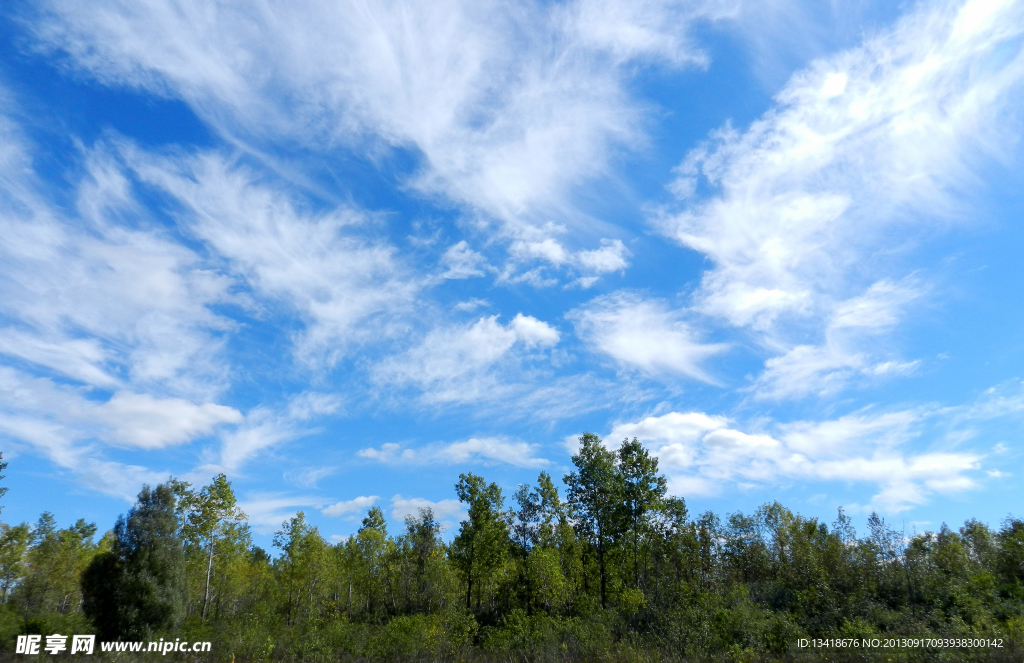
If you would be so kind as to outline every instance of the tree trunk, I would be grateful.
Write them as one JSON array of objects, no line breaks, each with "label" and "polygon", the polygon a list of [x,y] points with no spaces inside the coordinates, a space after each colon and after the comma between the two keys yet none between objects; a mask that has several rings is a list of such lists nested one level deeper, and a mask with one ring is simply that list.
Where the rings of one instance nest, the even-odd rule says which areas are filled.
[{"label": "tree trunk", "polygon": [[634,522],[633,551],[634,573],[634,587],[639,589],[639,576],[638,553],[638,532],[636,528],[636,524]]},{"label": "tree trunk", "polygon": [[206,575],[204,599],[203,608],[201,617],[204,622],[206,620],[207,608],[209,600],[209,595],[210,583],[212,572],[212,564],[214,553],[213,542],[211,541],[208,559],[208,566]]}]

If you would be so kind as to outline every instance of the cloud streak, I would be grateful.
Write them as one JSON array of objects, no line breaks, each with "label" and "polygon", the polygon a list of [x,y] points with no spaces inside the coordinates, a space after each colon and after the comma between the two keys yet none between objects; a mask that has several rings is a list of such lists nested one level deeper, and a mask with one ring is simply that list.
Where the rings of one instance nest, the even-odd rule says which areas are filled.
[{"label": "cloud streak", "polygon": [[546,467],[551,461],[536,456],[538,445],[502,438],[473,438],[463,441],[444,444],[437,444],[416,448],[409,448],[397,443],[386,443],[377,448],[365,448],[358,451],[356,456],[391,464],[439,464],[460,465],[471,463],[490,465],[498,463],[527,468]]},{"label": "cloud streak", "polygon": [[[40,5],[30,20],[39,49],[62,52],[71,64],[106,84],[121,84],[183,99],[204,119],[234,141],[254,145],[254,152],[267,153],[266,144],[296,142],[319,150],[354,147],[361,150],[414,149],[421,162],[408,184],[429,195],[440,194],[498,224],[497,232],[517,253],[557,264],[571,261],[559,242],[569,227],[590,225],[572,206],[579,184],[608,176],[613,153],[644,144],[643,123],[648,109],[628,94],[629,80],[639,66],[704,67],[708,61],[688,34],[695,23],[725,19],[736,13],[733,3],[712,1],[680,3],[669,0],[579,0],[548,6],[527,2],[447,0],[436,3],[264,3],[258,12],[241,2],[225,1],[211,5],[188,2],[105,0],[99,3],[51,2]],[[572,261],[596,275],[624,268],[624,253],[616,240],[603,240],[599,248],[583,247]]]},{"label": "cloud streak", "polygon": [[742,425],[727,417],[696,412],[673,412],[615,425],[608,437],[610,443],[637,436],[653,450],[670,480],[670,488],[682,495],[716,495],[731,489],[774,485],[791,480],[871,485],[876,492],[864,506],[894,514],[926,503],[935,496],[979,489],[983,470],[991,479],[1007,476],[999,470],[985,469],[993,457],[1010,449],[1001,443],[987,450],[965,448],[965,443],[1000,420],[1015,428],[1024,412],[1024,399],[1019,382],[989,389],[968,404],[949,407],[930,405],[883,411],[867,408],[833,419],[774,422],[761,419]]},{"label": "cloud streak", "polygon": [[[657,222],[664,233],[714,261],[695,295],[695,309],[705,315],[759,334],[766,349],[783,355],[770,359],[755,388],[763,396],[781,399],[834,391],[860,376],[906,372],[914,365],[897,357],[871,356],[879,334],[896,324],[892,313],[922,291],[898,285],[902,262],[928,234],[965,218],[966,201],[979,186],[971,165],[982,158],[1004,158],[1019,125],[1024,59],[1019,40],[1023,11],[1019,3],[978,1],[956,5],[944,3],[922,6],[857,48],[819,60],[795,75],[776,97],[775,106],[743,132],[726,125],[684,159],[672,188],[684,203],[683,212],[662,215]],[[793,342],[810,334],[825,337],[819,345]],[[852,343],[849,331],[875,331]],[[847,342],[835,339],[843,331]]]},{"label": "cloud streak", "polygon": [[719,382],[701,366],[705,360],[726,350],[726,345],[700,342],[698,333],[679,313],[672,310],[663,302],[644,298],[634,293],[621,292],[597,298],[583,308],[571,312],[566,316],[574,322],[578,335],[593,349],[610,357],[624,367],[638,370],[654,377],[683,376],[714,384]]}]

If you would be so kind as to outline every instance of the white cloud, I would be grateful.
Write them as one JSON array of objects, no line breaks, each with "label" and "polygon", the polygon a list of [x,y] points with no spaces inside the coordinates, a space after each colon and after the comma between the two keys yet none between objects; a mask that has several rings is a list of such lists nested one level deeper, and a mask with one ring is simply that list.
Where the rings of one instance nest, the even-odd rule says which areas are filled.
[{"label": "white cloud", "polygon": [[142,466],[117,463],[103,458],[103,446],[114,446],[151,450],[189,443],[222,432],[221,426],[239,424],[243,417],[235,409],[211,403],[197,404],[174,398],[160,398],[128,392],[118,392],[106,401],[94,400],[86,387],[63,385],[48,378],[34,377],[7,367],[0,367],[0,433],[9,438],[29,444],[57,465],[70,471],[86,483],[102,491],[124,497],[132,497],[142,481],[153,483],[166,479],[167,473],[152,471]]},{"label": "white cloud", "polygon": [[487,300],[479,298],[472,298],[468,300],[459,302],[454,305],[454,309],[457,310],[467,312],[471,312],[481,307],[486,307],[490,306],[490,302]]},{"label": "white cloud", "polygon": [[663,2],[659,0],[638,0],[634,2],[620,2],[616,0],[585,0],[568,5],[567,11],[573,16],[572,26],[580,40],[602,50],[608,50],[615,59],[623,62],[639,58],[661,59],[675,65],[689,64],[707,66],[707,58],[689,39],[685,32],[672,32],[670,26],[685,26],[696,20],[732,17],[738,9],[738,3],[725,1],[695,2]]},{"label": "white cloud", "polygon": [[935,414],[934,410],[922,408],[914,410],[902,410],[877,414],[868,411],[855,413],[832,420],[816,422],[802,421],[779,425],[780,435],[787,447],[797,452],[823,457],[845,454],[867,441],[881,448],[894,448],[913,439],[921,433],[918,427],[924,419]]},{"label": "white cloud", "polygon": [[873,284],[864,294],[837,303],[829,316],[824,333],[825,340],[821,346],[797,345],[782,355],[768,359],[763,372],[751,387],[758,398],[775,400],[813,395],[824,396],[838,392],[855,379],[866,379],[908,374],[916,369],[919,362],[879,357],[878,336],[898,324],[901,309],[921,295],[921,289],[911,282],[896,283],[885,280]]},{"label": "white cloud", "polygon": [[458,464],[474,461],[479,462],[496,461],[520,467],[542,467],[551,464],[548,460],[534,456],[538,445],[512,441],[501,438],[471,438],[463,442],[452,443],[443,448],[442,454],[453,464]]},{"label": "white cloud", "polygon": [[497,322],[498,315],[481,318],[470,326],[436,329],[429,332],[422,342],[402,356],[388,360],[379,369],[381,375],[389,379],[418,383],[425,386],[472,374],[489,367],[507,353],[517,341],[517,333]]},{"label": "white cloud", "polygon": [[737,429],[727,418],[694,412],[684,413],[674,412],[616,425],[608,438],[639,437],[657,456],[670,481],[670,489],[681,494],[717,494],[742,484],[769,485],[788,479],[807,481],[839,481],[873,484],[878,488],[871,505],[888,512],[898,512],[926,502],[930,495],[978,488],[974,475],[980,469],[984,454],[942,451],[911,452],[904,447],[920,437],[922,422],[949,413],[934,408],[877,413],[864,411],[827,421],[802,421],[775,425],[775,433],[749,433]]},{"label": "white cloud", "polygon": [[[1018,38],[1024,29],[1021,3],[974,1],[958,4],[924,4],[909,13],[892,28],[864,41],[862,46],[817,61],[794,76],[776,98],[776,106],[743,132],[727,125],[683,161],[672,189],[687,201],[683,213],[661,217],[664,232],[714,261],[695,296],[695,307],[705,314],[761,333],[766,348],[785,355],[769,361],[755,390],[774,398],[833,392],[860,376],[911,371],[914,363],[874,353],[879,338],[897,322],[893,312],[927,287],[898,281],[907,259],[928,234],[966,217],[967,201],[977,185],[971,166],[984,158],[1005,158],[1019,133],[1023,56]],[[709,196],[697,195],[700,180],[719,193]],[[808,335],[826,339],[808,344]]]},{"label": "white cloud", "polygon": [[[429,402],[468,402],[507,395],[510,383],[522,374],[515,366],[522,358],[522,352],[513,351],[516,344],[525,349],[549,347],[559,343],[559,332],[546,323],[520,313],[507,325],[499,324],[497,315],[481,318],[471,325],[439,327],[428,332],[421,342],[404,353],[389,358],[380,363],[375,370],[375,379],[384,384],[412,385],[423,391],[423,398]],[[492,369],[501,364],[515,374],[510,381],[507,374],[499,377]]]},{"label": "white cloud", "polygon": [[522,260],[541,259],[557,266],[567,263],[571,256],[559,241],[549,237],[541,240],[529,241],[521,240],[514,242],[510,248],[512,255]]},{"label": "white cloud", "polygon": [[[610,157],[621,148],[644,144],[642,126],[647,107],[631,98],[628,81],[640,65],[704,66],[707,60],[688,37],[692,24],[733,15],[730,2],[679,3],[674,0],[577,0],[547,7],[523,2],[452,0],[430,3],[351,2],[294,4],[272,1],[258,10],[231,0],[203,5],[157,0],[142,3],[119,0],[85,1],[44,2],[32,26],[41,48],[65,51],[72,63],[106,84],[125,84],[184,99],[202,117],[233,141],[255,145],[253,153],[270,153],[265,144],[298,142],[318,150],[353,147],[379,153],[381,146],[412,148],[422,155],[422,168],[409,183],[427,193],[440,193],[500,224],[499,233],[516,253],[563,265],[572,255],[554,238],[571,226],[586,224],[572,203],[580,184],[607,176]],[[613,255],[583,255],[582,260],[606,268],[616,263]]]},{"label": "white cloud", "polygon": [[316,488],[319,481],[324,478],[336,474],[339,468],[330,466],[314,466],[299,469],[286,471],[283,475],[286,481],[303,488]]},{"label": "white cloud", "polygon": [[685,442],[694,442],[710,431],[727,427],[731,423],[728,418],[697,412],[670,412],[664,415],[647,417],[638,422],[622,423],[614,426],[610,437],[615,440],[631,438],[665,440],[669,439]]},{"label": "white cloud", "polygon": [[758,398],[777,400],[802,397],[809,395],[827,396],[838,392],[857,376],[882,376],[903,375],[911,373],[917,368],[919,361],[875,361],[862,353],[851,354],[836,346],[815,346],[801,345],[793,348],[784,355],[768,359],[765,363],[765,370],[757,379],[752,387]]},{"label": "white cloud", "polygon": [[126,445],[146,449],[156,449],[184,443],[212,433],[217,426],[224,424],[236,424],[242,422],[242,414],[233,408],[211,403],[197,405],[181,399],[158,399],[148,395],[118,392],[99,408],[99,420],[105,422],[113,429],[109,440]]},{"label": "white cloud", "polygon": [[367,458],[383,462],[409,461],[416,460],[417,456],[415,451],[411,449],[403,449],[401,445],[397,443],[383,443],[379,449],[371,448],[364,448],[356,452],[357,457]]},{"label": "white cloud", "polygon": [[528,347],[539,346],[545,346],[550,347],[556,345],[560,339],[560,335],[558,331],[546,323],[531,316],[525,316],[519,312],[509,324],[509,328],[515,333],[516,339]]},{"label": "white cloud", "polygon": [[631,254],[620,239],[613,240],[603,239],[601,248],[577,253],[576,258],[581,267],[598,274],[621,271],[629,267],[627,259]]},{"label": "white cloud", "polygon": [[306,323],[306,332],[296,340],[298,356],[320,365],[334,363],[354,344],[378,340],[386,330],[386,321],[410,305],[422,284],[412,278],[395,258],[393,246],[364,239],[355,231],[370,220],[358,211],[341,207],[326,213],[315,214],[300,210],[289,194],[258,182],[254,174],[238,167],[231,167],[220,155],[210,154],[174,161],[149,157],[132,150],[126,150],[140,177],[172,194],[182,204],[181,223],[230,262],[228,266],[260,294],[286,308],[296,310]]},{"label": "white cloud", "polygon": [[375,496],[362,496],[354,498],[350,500],[338,502],[334,504],[321,509],[321,513],[326,516],[335,517],[361,512],[371,506],[378,501],[381,497]]},{"label": "white cloud", "polygon": [[310,421],[334,413],[340,402],[333,396],[311,392],[304,392],[291,397],[284,408],[276,409],[264,405],[258,406],[249,411],[236,429],[221,435],[221,449],[217,461],[204,465],[202,470],[236,472],[253,458],[266,453],[271,449],[285,443],[314,433],[317,429],[310,425]]},{"label": "white cloud", "polygon": [[599,297],[583,308],[571,312],[567,317],[575,323],[578,335],[594,349],[608,355],[622,364],[656,376],[677,374],[712,383],[716,381],[699,365],[706,359],[725,350],[726,345],[701,343],[693,329],[676,313],[657,300],[646,300],[635,294],[620,292],[612,295]]},{"label": "white cloud", "polygon": [[[0,312],[7,322],[0,332],[0,354],[20,368],[0,367],[0,432],[8,439],[26,444],[94,490],[132,500],[140,484],[164,481],[168,475],[137,464],[116,462],[104,458],[104,445],[153,449],[188,443],[239,421],[239,412],[213,402],[226,383],[226,364],[220,356],[221,336],[234,324],[209,310],[210,305],[231,301],[230,280],[209,269],[197,254],[171,240],[135,201],[118,161],[103,146],[83,152],[83,173],[70,192],[77,201],[77,211],[52,207],[43,196],[29,157],[34,148],[7,116],[0,117]],[[8,113],[17,107],[0,89]],[[134,221],[130,225],[120,222],[127,215]],[[106,399],[97,388],[114,394]]]},{"label": "white cloud", "polygon": [[444,521],[461,515],[465,508],[459,500],[449,499],[437,501],[431,501],[424,498],[406,498],[397,493],[391,500],[392,512],[392,519],[401,520],[410,515],[417,516],[420,509],[430,508],[438,520]]},{"label": "white cloud", "polygon": [[888,280],[882,280],[873,284],[862,294],[837,303],[831,314],[828,331],[834,334],[856,330],[884,331],[898,325],[901,309],[922,295],[922,289],[910,280],[898,283]]},{"label": "white cloud", "polygon": [[89,339],[58,338],[50,339],[40,338],[38,335],[10,328],[0,330],[0,353],[12,357],[16,357],[41,367],[59,372],[73,380],[100,387],[113,388],[122,385],[121,381],[104,367],[109,357],[100,340],[95,338]]},{"label": "white cloud", "polygon": [[271,448],[303,436],[307,431],[298,427],[290,420],[272,412],[269,408],[260,406],[246,413],[244,422],[235,430],[221,436],[222,443],[218,461],[214,464],[209,464],[200,469],[236,472],[249,460]]},{"label": "white cloud", "polygon": [[442,256],[440,263],[448,269],[441,276],[445,279],[462,279],[483,276],[486,265],[486,259],[480,254],[472,250],[466,241],[462,240],[448,248]]},{"label": "white cloud", "polygon": [[305,421],[319,417],[337,413],[341,407],[343,402],[341,397],[335,394],[307,391],[294,396],[288,401],[287,416],[291,419],[299,421]]},{"label": "white cloud", "polygon": [[[222,333],[232,327],[232,322],[211,312],[208,306],[229,301],[230,281],[207,268],[197,254],[169,239],[161,231],[147,229],[148,216],[131,200],[118,178],[124,179],[109,155],[101,149],[86,154],[86,173],[77,189],[85,216],[66,219],[34,193],[38,184],[27,166],[19,167],[9,151],[8,164],[13,170],[0,176],[4,194],[0,209],[0,311],[8,321],[0,330],[0,352],[78,382],[106,389],[155,390],[195,401],[213,399],[224,386],[226,367],[218,355]],[[129,212],[138,220],[131,228],[115,223],[112,219]],[[18,153],[32,148],[20,145],[16,136],[8,146]]]},{"label": "white cloud", "polygon": [[379,448],[367,448],[359,450],[356,455],[386,463],[430,464],[434,463],[455,464],[478,463],[488,465],[496,463],[503,463],[519,467],[543,467],[549,465],[551,461],[535,456],[538,445],[515,441],[506,438],[486,437],[444,444],[435,444],[417,448],[408,448],[396,443],[385,443]]},{"label": "white cloud", "polygon": [[323,502],[316,498],[305,496],[291,496],[278,493],[251,493],[238,501],[238,505],[247,516],[249,522],[255,530],[263,534],[269,534],[279,530],[286,521],[295,516],[298,511],[307,508],[316,508]]}]

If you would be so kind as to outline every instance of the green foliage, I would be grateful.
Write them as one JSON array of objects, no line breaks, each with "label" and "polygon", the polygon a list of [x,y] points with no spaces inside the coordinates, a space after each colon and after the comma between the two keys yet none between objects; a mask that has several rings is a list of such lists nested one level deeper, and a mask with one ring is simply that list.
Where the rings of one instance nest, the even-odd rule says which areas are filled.
[{"label": "green foliage", "polygon": [[30,527],[25,522],[14,527],[0,522],[0,602],[6,602],[13,588],[23,577],[26,563],[26,556],[31,538]]},{"label": "green foliage", "polygon": [[187,484],[179,483],[175,486],[178,499],[177,509],[183,521],[181,530],[185,542],[189,566],[200,568],[191,570],[190,577],[201,577],[203,583],[200,619],[205,620],[210,609],[211,602],[215,602],[228,591],[224,585],[230,583],[232,567],[236,565],[239,557],[244,555],[251,543],[246,516],[238,507],[231,485],[224,474],[219,474],[197,493],[189,491]]},{"label": "green foliage", "polygon": [[599,580],[601,608],[607,607],[609,557],[613,554],[623,531],[621,518],[624,505],[624,493],[623,476],[618,470],[615,455],[604,447],[598,436],[588,433],[579,438],[582,447],[571,459],[577,469],[564,477],[568,492],[569,507],[576,524],[577,533],[596,556]]},{"label": "green foliage", "polygon": [[154,489],[144,486],[128,515],[119,519],[114,529],[112,550],[95,556],[85,572],[82,582],[84,613],[95,622],[101,637],[108,638],[147,639],[154,633],[167,631],[176,627],[184,617],[186,598],[185,553],[179,533],[175,487],[169,483],[159,485]]},{"label": "green foliage", "polygon": [[96,547],[92,540],[97,528],[81,519],[67,529],[58,529],[51,513],[43,513],[37,523],[28,533],[27,548],[24,536],[27,529],[26,525],[8,528],[0,544],[4,547],[4,574],[9,585],[18,582],[11,592],[10,600],[29,621],[38,621],[53,615],[66,616],[76,613],[81,600],[79,581],[82,572],[96,553]]},{"label": "green foliage", "polygon": [[[403,529],[391,534],[382,510],[371,507],[355,534],[332,545],[300,513],[284,522],[274,538],[276,557],[252,545],[246,520],[224,474],[197,490],[179,480],[143,489],[131,510],[97,543],[95,526],[80,521],[62,530],[47,513],[33,526],[0,524],[0,647],[12,647],[18,633],[98,633],[99,640],[170,637],[214,642],[208,661],[666,661],[810,661],[821,657],[795,647],[799,638],[913,636],[1003,638],[1006,647],[984,660],[1020,660],[1024,638],[1024,521],[1010,517],[995,529],[977,521],[908,536],[873,513],[861,538],[842,509],[831,525],[796,514],[774,502],[747,513],[689,515],[684,500],[668,494],[655,458],[634,438],[609,451],[597,436],[586,434],[566,480],[565,502],[548,474],[541,472],[536,484],[519,486],[507,511],[500,487],[474,474],[462,474],[455,490],[468,512],[449,545],[429,508],[406,518]],[[941,661],[977,660],[978,650],[943,650]],[[829,660],[886,660],[858,652],[837,652]],[[921,650],[892,660],[938,660],[939,652]]]},{"label": "green foliage", "polygon": [[459,499],[468,505],[468,520],[462,522],[458,535],[454,539],[451,552],[453,561],[465,580],[465,606],[467,610],[473,609],[473,600],[475,596],[475,611],[480,612],[482,607],[493,608],[491,600],[495,592],[496,575],[503,567],[509,551],[509,534],[505,515],[502,511],[504,502],[500,488],[494,483],[488,484],[480,477],[470,473],[461,475],[455,491]]}]

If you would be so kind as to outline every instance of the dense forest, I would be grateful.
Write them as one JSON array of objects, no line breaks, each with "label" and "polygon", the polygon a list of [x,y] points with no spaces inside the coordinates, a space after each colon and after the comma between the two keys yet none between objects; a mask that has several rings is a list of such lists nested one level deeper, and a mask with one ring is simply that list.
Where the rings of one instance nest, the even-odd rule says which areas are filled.
[{"label": "dense forest", "polygon": [[[1024,521],[1009,517],[996,529],[972,519],[959,528],[907,535],[873,514],[860,537],[841,509],[832,525],[798,515],[773,502],[749,514],[689,514],[683,499],[668,495],[655,458],[635,439],[609,451],[595,435],[584,435],[561,495],[548,473],[507,497],[497,485],[467,472],[454,488],[469,515],[447,538],[429,509],[407,518],[401,532],[389,532],[381,509],[371,507],[356,535],[331,545],[299,512],[274,536],[275,555],[253,546],[247,521],[224,474],[200,489],[173,479],[155,487],[143,487],[134,506],[97,540],[97,527],[82,520],[62,530],[46,512],[33,526],[1,524],[0,542],[0,647],[10,656],[18,634],[95,633],[99,640],[174,638],[212,641],[208,660],[261,661],[423,660],[428,661],[909,660],[1020,660],[1024,635]],[[893,638],[1000,638],[1003,648],[800,648],[800,638]]]}]

